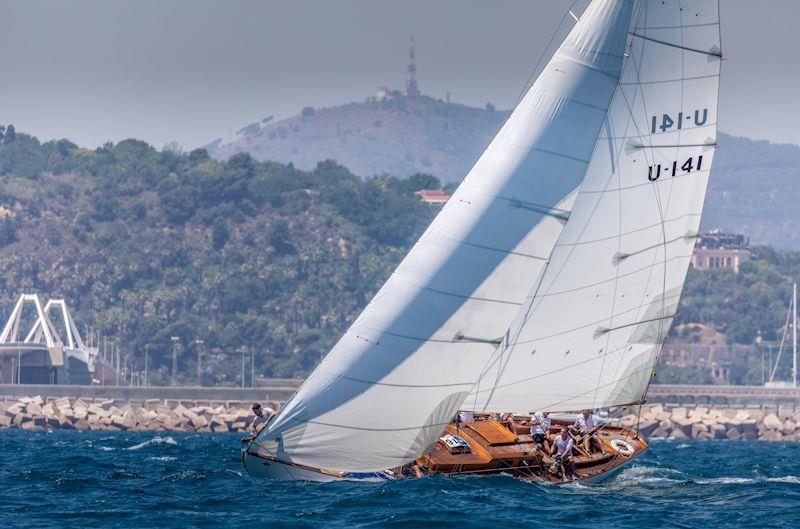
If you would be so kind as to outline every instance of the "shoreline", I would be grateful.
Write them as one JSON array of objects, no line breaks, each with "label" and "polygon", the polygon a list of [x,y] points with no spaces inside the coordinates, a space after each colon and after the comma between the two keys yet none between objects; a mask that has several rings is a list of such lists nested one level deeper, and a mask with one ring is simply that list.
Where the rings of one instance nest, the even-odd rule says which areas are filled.
[{"label": "shoreline", "polygon": [[[253,402],[244,400],[174,399],[150,398],[144,399],[36,396],[31,397],[0,396],[0,429],[60,429],[118,431],[189,432],[247,432],[254,416],[250,408]],[[687,404],[651,404],[642,406],[641,414],[634,413],[618,414],[615,424],[635,429],[638,422],[640,432],[648,439],[713,439],[783,441],[800,441],[799,413],[795,406],[731,406]],[[265,400],[262,404],[278,409],[282,401]]]},{"label": "shoreline", "polygon": [[[0,428],[29,430],[36,429],[57,429],[119,431],[173,431],[226,433],[231,432],[247,432],[254,415],[250,408],[253,402],[236,400],[227,401],[207,400],[148,399],[138,400],[115,398],[91,398],[45,397],[38,395],[31,397],[14,397],[0,396]],[[264,404],[277,409],[278,403],[265,400]]]}]

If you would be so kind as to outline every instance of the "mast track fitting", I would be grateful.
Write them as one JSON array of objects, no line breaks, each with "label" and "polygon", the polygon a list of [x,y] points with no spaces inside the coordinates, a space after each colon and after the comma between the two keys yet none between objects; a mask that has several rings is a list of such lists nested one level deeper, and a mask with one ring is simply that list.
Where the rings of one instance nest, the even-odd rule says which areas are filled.
[{"label": "mast track fitting", "polygon": [[555,218],[565,223],[569,218],[570,212],[564,210],[560,210],[537,204],[526,202],[516,199],[509,199],[509,206],[513,208],[523,209],[536,212],[548,216]]},{"label": "mast track fitting", "polygon": [[689,230],[684,235],[668,241],[649,246],[645,248],[629,253],[616,253],[612,258],[612,264],[615,266],[619,265],[621,262],[628,258],[665,245],[680,241],[696,240],[699,236],[698,232]]},{"label": "mast track fitting", "polygon": [[663,320],[667,320],[675,317],[678,313],[674,313],[669,315],[660,317],[643,320],[631,323],[609,328],[605,327],[599,327],[595,330],[593,334],[593,338],[596,339],[610,332],[621,329],[646,323],[649,323]]},{"label": "mast track fitting", "polygon": [[720,48],[716,45],[707,51],[695,48],[688,47],[674,43],[650,37],[634,32],[628,32],[632,36],[644,40],[687,51],[708,55],[709,60],[718,60],[723,58]]},{"label": "mast track fitting", "polygon": [[642,143],[634,140],[630,140],[626,143],[625,150],[626,154],[631,154],[640,150],[647,149],[672,148],[699,147],[712,148],[718,148],[718,143],[710,139],[703,143],[693,144],[673,144],[651,145],[645,145]]},{"label": "mast track fitting", "polygon": [[483,343],[495,346],[502,345],[504,337],[494,338],[496,339],[490,339],[474,337],[467,336],[459,331],[454,335],[453,340],[455,342],[464,342]]}]

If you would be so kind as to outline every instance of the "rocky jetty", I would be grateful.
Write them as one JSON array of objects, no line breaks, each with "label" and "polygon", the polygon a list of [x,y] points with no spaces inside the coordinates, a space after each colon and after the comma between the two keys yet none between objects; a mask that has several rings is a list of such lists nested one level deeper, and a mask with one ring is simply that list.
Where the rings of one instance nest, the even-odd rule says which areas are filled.
[{"label": "rocky jetty", "polygon": [[719,407],[696,405],[687,406],[655,404],[643,407],[640,415],[630,414],[622,416],[620,421],[623,426],[635,428],[638,421],[639,431],[647,438],[702,439],[760,440],[777,441],[800,441],[800,429],[797,424],[800,416],[794,406],[783,406],[761,407],[756,406],[740,407]]},{"label": "rocky jetty", "polygon": [[31,397],[0,397],[0,427],[26,429],[44,428],[55,429],[171,431],[220,432],[245,432],[254,415],[250,409],[251,402],[238,401],[216,402],[181,401],[156,399],[145,400],[61,398],[35,396]]},{"label": "rocky jetty", "polygon": [[[32,429],[36,428],[94,430],[188,431],[199,432],[245,432],[253,418],[250,401],[200,401],[169,399],[104,399],[35,396],[31,397],[0,397],[0,428]],[[800,409],[793,406],[718,406],[655,404],[642,407],[641,413],[616,414],[621,425],[635,429],[638,422],[640,432],[648,438],[758,440],[781,441],[800,441]],[[280,403],[268,402],[269,406],[277,409]],[[628,412],[637,410],[629,407]]]}]

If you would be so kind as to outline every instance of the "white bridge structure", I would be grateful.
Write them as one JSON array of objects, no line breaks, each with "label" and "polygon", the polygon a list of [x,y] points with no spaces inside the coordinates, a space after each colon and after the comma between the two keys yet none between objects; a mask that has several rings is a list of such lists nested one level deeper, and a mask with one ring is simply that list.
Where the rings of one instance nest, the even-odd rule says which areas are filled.
[{"label": "white bridge structure", "polygon": [[[98,360],[98,351],[96,347],[86,347],[64,299],[51,299],[44,305],[37,294],[23,294],[19,298],[0,335],[0,383],[66,383],[91,384]],[[33,315],[26,311],[29,307],[33,309]],[[31,315],[34,321],[30,326]]]}]

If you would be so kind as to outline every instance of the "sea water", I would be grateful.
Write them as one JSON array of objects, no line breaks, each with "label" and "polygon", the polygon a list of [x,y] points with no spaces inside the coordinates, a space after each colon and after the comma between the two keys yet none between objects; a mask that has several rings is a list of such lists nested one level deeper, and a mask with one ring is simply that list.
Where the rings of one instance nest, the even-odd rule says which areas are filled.
[{"label": "sea water", "polygon": [[723,527],[800,527],[800,444],[735,441],[653,441],[650,451],[601,484],[560,486],[533,484],[506,477],[429,478],[376,484],[339,482],[326,484],[283,482],[249,478],[241,464],[239,435],[169,433],[0,430],[0,528],[89,528],[292,527],[455,527],[557,528],[674,527],[716,529]]}]

